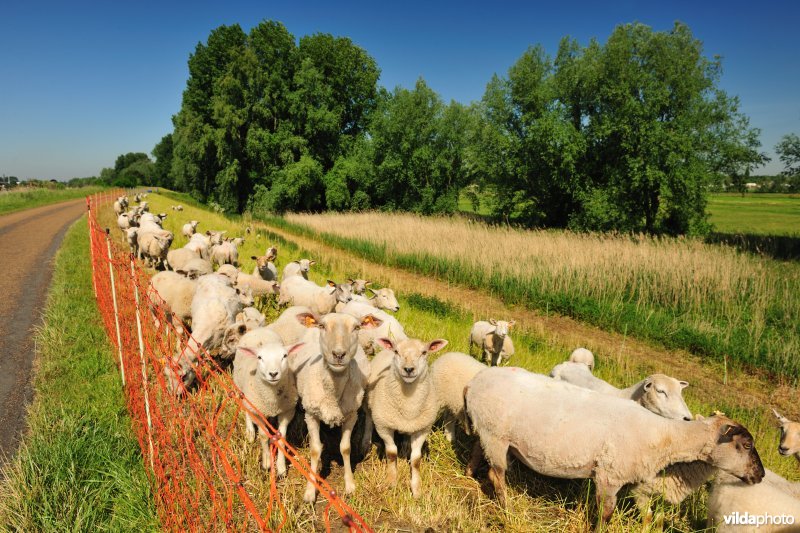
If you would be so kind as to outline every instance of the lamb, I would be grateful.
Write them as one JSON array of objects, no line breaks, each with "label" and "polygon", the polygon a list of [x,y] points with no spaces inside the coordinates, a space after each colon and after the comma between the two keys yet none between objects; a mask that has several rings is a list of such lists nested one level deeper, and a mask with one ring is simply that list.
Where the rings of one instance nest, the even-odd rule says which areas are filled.
[{"label": "lamb", "polygon": [[[389,472],[388,482],[395,484],[397,480],[397,447],[394,440],[394,432],[411,435],[411,489],[413,497],[418,498],[421,493],[420,467],[423,445],[438,415],[438,402],[436,398],[436,391],[428,372],[428,356],[446,346],[448,342],[442,338],[427,342],[414,339],[407,339],[396,343],[385,337],[377,341],[384,349],[372,360],[367,395],[368,412],[367,419],[372,421],[385,446]],[[371,424],[367,423],[365,433],[365,449],[372,434]]]},{"label": "lamb", "polygon": [[781,438],[778,450],[781,455],[786,456],[794,456],[800,463],[800,422],[794,422],[783,416],[773,409],[773,412],[781,425]]},{"label": "lamb", "polygon": [[472,353],[472,348],[473,344],[481,348],[483,351],[486,362],[492,366],[498,366],[501,362],[507,362],[514,353],[514,348],[513,343],[508,333],[510,328],[514,326],[515,321],[498,321],[491,318],[488,322],[484,321],[477,321],[473,326],[470,333],[469,342],[469,352]]},{"label": "lamb", "polygon": [[256,261],[256,265],[251,275],[258,276],[265,281],[278,281],[278,276],[277,269],[274,264],[269,258],[269,255],[265,255],[261,256],[251,256],[251,259]]},{"label": "lamb", "polygon": [[193,220],[183,225],[182,229],[182,233],[185,237],[190,238],[196,233],[196,229],[199,223],[198,221]]},{"label": "lamb", "polygon": [[138,228],[132,227],[125,230],[126,234],[126,240],[129,245],[130,250],[133,255],[138,256],[138,249],[139,251],[138,242]]},{"label": "lamb", "polygon": [[212,247],[211,252],[211,260],[213,264],[223,265],[224,264],[230,264],[234,266],[238,266],[238,251],[237,247],[233,242],[227,241],[223,241],[223,242]]},{"label": "lamb", "polygon": [[574,385],[624,399],[632,400],[654,413],[667,418],[688,420],[692,419],[691,413],[686,405],[682,395],[683,389],[689,386],[688,382],[679,380],[662,374],[654,374],[635,384],[625,389],[619,389],[594,376],[585,364],[569,362],[558,364],[549,374],[557,380],[568,382]]},{"label": "lamb", "polygon": [[[299,323],[319,328],[310,332],[304,337],[305,346],[290,362],[290,368],[296,374],[298,391],[305,411],[305,420],[308,428],[311,470],[317,476],[322,449],[320,437],[320,421],[329,426],[342,426],[340,449],[343,460],[345,487],[344,494],[352,494],[356,488],[350,461],[351,435],[364,395],[364,391],[370,371],[369,362],[358,344],[358,329],[363,328],[372,328],[380,325],[380,320],[370,315],[360,321],[349,315],[331,313],[318,320],[312,314],[301,314],[296,317]],[[316,498],[316,488],[309,479],[303,500],[312,504]]]},{"label": "lamb", "polygon": [[333,312],[338,302],[348,302],[351,298],[349,286],[328,280],[327,285],[322,287],[299,276],[290,276],[281,283],[279,304],[288,303],[292,305],[302,305],[310,307],[315,314],[322,315]]},{"label": "lamb", "polygon": [[195,259],[201,259],[198,253],[191,249],[185,247],[168,251],[166,259],[167,267],[174,271],[182,270],[185,271],[185,267],[188,262]]},{"label": "lamb", "polygon": [[569,362],[586,364],[590,371],[593,371],[595,362],[593,353],[589,350],[585,348],[576,348],[571,354],[568,360]]},{"label": "lamb", "polygon": [[206,260],[210,260],[210,250],[211,242],[209,237],[201,234],[195,233],[190,238],[188,243],[184,247],[192,250],[199,254],[202,259]]},{"label": "lamb", "polygon": [[277,320],[265,327],[278,334],[284,345],[291,345],[301,340],[308,331],[308,327],[319,321],[318,317],[314,317],[314,322],[304,323],[300,323],[297,318],[298,315],[313,315],[310,308],[303,306],[292,306],[283,311]]},{"label": "lamb", "polygon": [[255,307],[246,307],[236,316],[236,322],[244,324],[248,332],[260,328],[265,327],[266,323],[264,315]]},{"label": "lamb", "polygon": [[505,504],[505,474],[509,449],[531,469],[547,476],[570,479],[592,478],[596,486],[596,495],[601,521],[608,522],[614,510],[618,491],[626,484],[653,478],[669,464],[700,460],[711,464],[751,484],[760,483],[765,473],[751,435],[744,427],[722,415],[689,422],[660,417],[626,400],[605,395],[517,368],[489,368],[477,374],[465,388],[465,408],[468,419],[479,437],[468,471],[474,471],[482,449],[490,466],[489,476],[500,504]]},{"label": "lamb", "polygon": [[[373,294],[373,295],[370,299],[360,295],[354,295],[351,300],[362,303],[378,309],[387,310],[395,312],[399,311],[399,304],[392,289],[388,288],[382,288],[377,290],[369,289]],[[345,303],[338,303],[335,311],[340,312],[344,309]]]},{"label": "lamb", "polygon": [[236,283],[239,288],[250,288],[254,297],[265,296],[276,294],[276,295],[280,294],[280,285],[275,281],[267,281],[258,276],[246,274],[241,272],[238,275]]},{"label": "lamb", "polygon": [[760,522],[756,530],[754,521],[747,530],[763,532],[794,531],[800,521],[800,499],[786,492],[774,484],[766,482],[756,485],[751,485],[743,482],[730,474],[720,473],[714,481],[708,500],[708,527],[718,526],[716,531],[720,533],[743,531],[741,525],[726,522],[726,518],[737,513],[741,516],[746,514],[755,519],[761,519],[768,515],[789,520],[771,524]]},{"label": "lamb", "polygon": [[381,324],[378,328],[366,330],[362,329],[359,333],[359,342],[363,350],[369,355],[375,354],[375,340],[382,337],[387,337],[398,342],[408,338],[403,327],[396,318],[383,311],[374,308],[361,302],[352,301],[343,307],[341,312],[344,314],[349,314],[359,319],[370,314],[380,319]]},{"label": "lamb", "polygon": [[[284,436],[294,415],[298,399],[298,393],[295,378],[289,368],[289,357],[298,352],[305,344],[296,344],[287,349],[282,344],[273,342],[265,344],[255,349],[249,348],[240,344],[237,349],[234,364],[233,381],[245,395],[245,432],[247,441],[251,443],[255,440],[257,427],[253,419],[264,417],[278,417],[278,432]],[[262,454],[262,467],[267,471],[271,466],[269,440],[270,435],[266,431],[258,430]],[[277,455],[277,475],[282,478],[286,472],[286,458],[280,446]]]},{"label": "lamb", "polygon": [[195,279],[200,276],[213,273],[213,268],[210,262],[201,258],[191,259],[184,264],[182,269],[175,270],[180,274],[184,275],[190,278]]},{"label": "lamb", "polygon": [[293,261],[287,264],[284,268],[282,277],[282,281],[284,281],[290,277],[295,276],[300,276],[307,280],[310,267],[314,265],[317,261],[305,259],[302,259],[297,261]]},{"label": "lamb", "polygon": [[452,442],[455,437],[455,425],[457,420],[464,424],[464,409],[463,392],[465,387],[476,374],[488,367],[479,361],[466,354],[457,352],[449,352],[440,356],[431,366],[431,376],[436,392],[440,407],[448,412],[445,416],[445,434],[448,441]]}]

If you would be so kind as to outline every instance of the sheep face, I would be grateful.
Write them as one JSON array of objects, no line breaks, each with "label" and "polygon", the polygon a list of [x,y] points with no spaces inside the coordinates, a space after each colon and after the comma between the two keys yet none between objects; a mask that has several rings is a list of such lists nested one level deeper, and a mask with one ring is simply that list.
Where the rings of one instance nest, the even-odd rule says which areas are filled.
[{"label": "sheep face", "polygon": [[329,369],[335,373],[341,373],[345,371],[355,356],[359,347],[358,331],[363,328],[367,329],[379,327],[383,321],[370,314],[366,315],[360,320],[350,315],[337,313],[331,313],[320,319],[310,313],[299,313],[295,318],[306,327],[319,327],[321,331],[319,338],[321,352]]},{"label": "sheep face", "polygon": [[783,416],[773,409],[775,415],[781,425],[781,436],[778,450],[781,455],[786,456],[795,455],[800,461],[800,422],[794,422]]},{"label": "sheep face", "polygon": [[253,306],[254,302],[253,294],[251,288],[247,287],[248,288],[242,289],[236,288],[236,290],[240,304],[244,307],[249,307]]},{"label": "sheep face", "polygon": [[280,382],[283,377],[289,370],[289,356],[295,353],[304,346],[304,343],[299,343],[287,348],[278,343],[270,343],[262,346],[255,350],[244,347],[238,347],[237,352],[247,356],[257,358],[256,372],[259,378],[269,385],[273,386]]},{"label": "sheep face", "polygon": [[490,319],[489,321],[491,325],[495,326],[494,334],[502,338],[508,335],[510,329],[515,323],[515,321],[504,321],[500,320]]},{"label": "sheep face", "polygon": [[353,294],[360,295],[364,295],[368,285],[372,282],[362,279],[348,279],[348,281],[351,286]]},{"label": "sheep face", "polygon": [[448,344],[448,340],[436,339],[428,343],[415,339],[407,339],[396,343],[388,338],[381,338],[376,341],[384,348],[395,353],[392,362],[393,372],[406,383],[412,383],[427,374],[428,368],[427,362],[429,354],[440,350]]},{"label": "sheep face", "polygon": [[692,421],[692,415],[682,396],[682,392],[689,384],[685,381],[679,381],[674,378],[660,374],[655,374],[647,378],[643,386],[644,393],[640,401],[641,405],[651,411],[665,418]]},{"label": "sheep face", "polygon": [[312,266],[317,262],[313,260],[303,259],[302,259],[297,262],[300,264],[300,270],[307,278],[307,275],[309,271],[311,266]]},{"label": "sheep face", "polygon": [[717,430],[717,439],[716,444],[712,450],[709,462],[713,465],[735,476],[748,484],[760,483],[766,473],[754,443],[753,437],[746,428],[724,416],[715,415],[705,420]]},{"label": "sheep face", "polygon": [[239,273],[238,269],[232,265],[227,264],[221,265],[217,272],[217,273],[226,277],[230,279],[232,284],[234,284],[237,282]]},{"label": "sheep face", "polygon": [[278,253],[277,249],[275,246],[271,246],[266,249],[265,255],[267,262],[273,262],[277,259]]},{"label": "sheep face", "polygon": [[388,288],[381,288],[376,291],[371,289],[369,290],[373,292],[373,297],[370,299],[377,308],[388,310],[395,312],[399,311],[399,304],[392,289]]},{"label": "sheep face", "polygon": [[242,322],[237,322],[225,328],[222,345],[218,356],[222,359],[229,359],[235,355],[239,341],[243,335],[247,332],[247,326]]},{"label": "sheep face", "polygon": [[333,293],[336,297],[337,301],[338,302],[346,304],[348,302],[352,300],[352,286],[348,283],[338,284],[331,280],[327,280],[327,285],[333,289]]}]

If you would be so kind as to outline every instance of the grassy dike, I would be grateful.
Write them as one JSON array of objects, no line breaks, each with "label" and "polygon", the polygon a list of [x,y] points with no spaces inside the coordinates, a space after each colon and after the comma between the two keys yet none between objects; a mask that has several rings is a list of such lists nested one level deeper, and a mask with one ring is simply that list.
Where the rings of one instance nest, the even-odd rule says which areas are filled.
[{"label": "grassy dike", "polygon": [[38,355],[34,380],[35,396],[28,413],[29,430],[15,458],[5,465],[0,490],[0,531],[157,531],[158,523],[137,441],[131,427],[112,348],[102,327],[93,294],[87,222],[84,216],[70,228],[55,259],[55,270],[42,324],[35,336]]}]

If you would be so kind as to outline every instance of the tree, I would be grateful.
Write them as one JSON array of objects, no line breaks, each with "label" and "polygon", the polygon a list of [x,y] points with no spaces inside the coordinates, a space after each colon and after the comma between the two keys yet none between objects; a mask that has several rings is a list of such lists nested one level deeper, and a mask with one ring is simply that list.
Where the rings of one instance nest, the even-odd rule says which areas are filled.
[{"label": "tree", "polygon": [[170,172],[173,158],[173,146],[172,133],[166,135],[158,142],[151,153],[156,160],[153,169],[153,185],[161,187],[170,188],[174,187]]},{"label": "tree", "polygon": [[775,150],[784,166],[783,175],[793,177],[800,174],[800,137],[796,134],[792,133],[783,136],[780,142],[775,146]]}]

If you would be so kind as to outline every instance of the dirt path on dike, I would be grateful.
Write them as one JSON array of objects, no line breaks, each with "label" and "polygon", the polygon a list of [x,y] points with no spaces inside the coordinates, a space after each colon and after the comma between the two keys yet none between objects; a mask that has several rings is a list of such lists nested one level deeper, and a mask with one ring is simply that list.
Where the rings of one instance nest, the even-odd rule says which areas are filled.
[{"label": "dirt path on dike", "polygon": [[33,330],[40,322],[53,271],[52,260],[62,241],[68,227],[86,211],[85,199],[78,199],[30,209],[0,216],[0,458],[9,457],[15,452],[26,426],[25,418],[26,408],[33,396],[31,373],[35,356]]},{"label": "dirt path on dike", "polygon": [[723,384],[724,367],[719,362],[706,360],[683,350],[672,350],[582,323],[568,317],[546,315],[518,306],[510,307],[499,299],[484,292],[454,285],[405,270],[371,262],[354,253],[336,248],[314,239],[305,237],[268,225],[256,224],[304,248],[313,257],[321,258],[347,266],[347,271],[357,271],[404,293],[414,292],[438,298],[472,313],[474,317],[501,316],[516,320],[521,329],[565,347],[565,357],[575,346],[586,346],[602,357],[612,358],[623,368],[630,368],[643,371],[638,373],[662,373],[690,380],[693,396],[704,403],[712,403],[722,389],[727,391],[728,403],[748,408],[776,407],[787,416],[797,418],[800,413],[796,400],[798,389],[788,384],[777,382],[764,375],[755,375],[741,371],[728,371],[727,385]]}]

